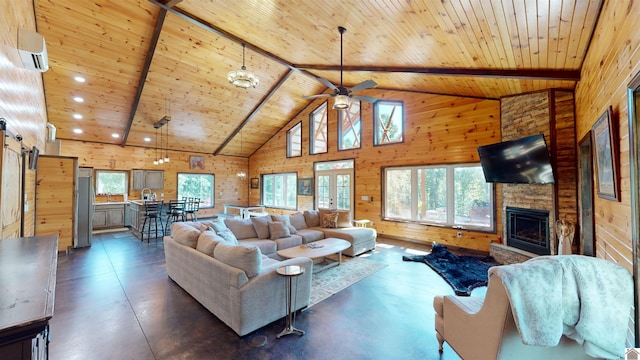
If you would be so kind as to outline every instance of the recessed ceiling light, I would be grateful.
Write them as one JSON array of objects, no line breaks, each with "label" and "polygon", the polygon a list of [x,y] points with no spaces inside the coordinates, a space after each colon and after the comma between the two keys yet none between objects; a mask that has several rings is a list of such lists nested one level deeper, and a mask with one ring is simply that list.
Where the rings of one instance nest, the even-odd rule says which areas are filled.
[{"label": "recessed ceiling light", "polygon": [[73,100],[76,102],[80,103],[84,102],[84,99],[83,98],[79,96],[75,96],[74,98],[73,96]]},{"label": "recessed ceiling light", "polygon": [[74,80],[78,82],[83,83],[86,81],[84,77],[80,76],[76,76],[75,75]]},{"label": "recessed ceiling light", "polygon": [[151,142],[152,139],[149,137],[145,137],[143,140],[146,142]]},{"label": "recessed ceiling light", "polygon": [[76,134],[82,134],[83,132],[83,130],[78,128],[74,128],[76,129],[73,129],[73,132]]},{"label": "recessed ceiling light", "polygon": [[114,138],[119,138],[120,135],[117,133],[113,133],[112,136]]},{"label": "recessed ceiling light", "polygon": [[76,114],[78,113],[74,114],[73,113],[73,118],[77,119],[81,119],[84,117],[80,114]]}]

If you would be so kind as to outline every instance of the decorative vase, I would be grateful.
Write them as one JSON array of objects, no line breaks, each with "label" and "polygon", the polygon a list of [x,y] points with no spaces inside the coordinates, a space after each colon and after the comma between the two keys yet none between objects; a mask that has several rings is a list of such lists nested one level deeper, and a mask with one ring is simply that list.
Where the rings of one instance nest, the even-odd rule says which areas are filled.
[{"label": "decorative vase", "polygon": [[556,220],[556,234],[558,238],[558,242],[557,255],[567,255],[572,254],[572,245],[575,232],[575,227],[573,223],[567,220]]}]

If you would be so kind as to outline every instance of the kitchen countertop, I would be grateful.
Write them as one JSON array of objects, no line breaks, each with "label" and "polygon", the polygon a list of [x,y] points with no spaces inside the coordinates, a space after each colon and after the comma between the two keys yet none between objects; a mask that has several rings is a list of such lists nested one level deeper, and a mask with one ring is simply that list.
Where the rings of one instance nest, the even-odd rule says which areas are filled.
[{"label": "kitchen countertop", "polygon": [[96,202],[95,204],[96,206],[103,205],[120,205],[127,204],[130,202],[128,201],[121,201],[119,202]]}]

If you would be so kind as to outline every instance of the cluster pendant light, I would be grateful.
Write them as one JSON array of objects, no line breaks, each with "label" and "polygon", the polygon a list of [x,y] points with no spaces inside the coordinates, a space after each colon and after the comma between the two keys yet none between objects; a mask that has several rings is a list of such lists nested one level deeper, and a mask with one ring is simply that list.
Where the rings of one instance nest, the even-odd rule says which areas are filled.
[{"label": "cluster pendant light", "polygon": [[[166,115],[163,117],[153,125],[156,130],[156,136],[155,157],[153,163],[155,165],[163,164],[169,162],[170,160],[168,153],[169,141],[169,136],[168,127],[172,117]],[[160,145],[158,148],[158,129],[160,129]],[[166,124],[166,136],[163,136],[163,128]],[[166,111],[166,105],[165,107],[165,113]],[[164,150],[164,156],[162,155]],[[158,149],[159,151],[159,157],[158,154]]]},{"label": "cluster pendant light", "polygon": [[237,87],[246,89],[250,87],[254,88],[259,84],[259,80],[254,73],[246,69],[245,62],[245,51],[246,45],[242,43],[243,51],[243,64],[240,70],[233,70],[228,73],[228,81],[233,84]]}]

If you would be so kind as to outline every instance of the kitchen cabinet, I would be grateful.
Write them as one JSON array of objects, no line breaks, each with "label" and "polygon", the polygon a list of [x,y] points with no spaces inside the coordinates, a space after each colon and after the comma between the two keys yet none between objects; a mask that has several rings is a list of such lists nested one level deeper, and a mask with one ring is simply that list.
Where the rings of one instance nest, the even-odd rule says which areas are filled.
[{"label": "kitchen cabinet", "polygon": [[118,227],[123,227],[125,224],[125,209],[126,203],[121,203],[117,204],[109,203],[102,204],[98,203],[95,207],[93,226],[94,229],[98,229]]},{"label": "kitchen cabinet", "polygon": [[160,190],[164,189],[164,170],[132,170],[132,190],[141,190],[145,188],[148,188],[152,190]]}]

